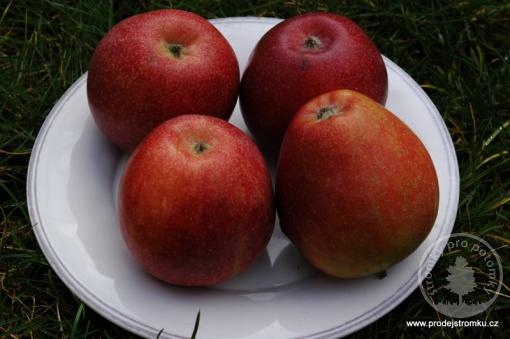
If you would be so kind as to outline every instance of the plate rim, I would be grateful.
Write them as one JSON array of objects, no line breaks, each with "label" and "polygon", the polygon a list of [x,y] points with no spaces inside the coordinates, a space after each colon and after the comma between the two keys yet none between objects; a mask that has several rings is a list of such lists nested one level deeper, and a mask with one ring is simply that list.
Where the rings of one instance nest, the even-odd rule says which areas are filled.
[{"label": "plate rim", "polygon": [[[147,337],[159,332],[158,329],[130,317],[100,299],[70,273],[57,254],[51,244],[42,224],[37,197],[36,175],[41,153],[44,146],[46,137],[62,108],[77,90],[81,88],[86,80],[88,72],[85,72],[68,88],[55,104],[45,119],[38,133],[33,147],[28,166],[26,190],[27,198],[27,207],[32,227],[39,246],[51,267],[68,288],[84,303],[106,319],[127,330],[136,334]],[[447,152],[448,169],[451,179],[451,190],[447,200],[444,225],[435,239],[439,239],[452,232],[457,212],[460,190],[459,168],[454,145],[445,123],[436,107],[426,93],[414,80],[411,76],[395,63],[383,55],[384,63],[402,78],[426,107],[440,133]],[[390,296],[385,299],[375,307],[365,312],[343,324],[308,335],[295,338],[328,338],[332,336],[346,336],[366,326],[380,318],[392,310],[411,294],[419,286],[418,268],[411,277]],[[279,18],[246,16],[248,17],[231,17],[208,20],[213,24],[252,23],[275,24],[284,20]],[[161,334],[161,338],[187,338],[176,334],[170,333],[165,330]],[[438,245],[444,247],[446,240]]]}]

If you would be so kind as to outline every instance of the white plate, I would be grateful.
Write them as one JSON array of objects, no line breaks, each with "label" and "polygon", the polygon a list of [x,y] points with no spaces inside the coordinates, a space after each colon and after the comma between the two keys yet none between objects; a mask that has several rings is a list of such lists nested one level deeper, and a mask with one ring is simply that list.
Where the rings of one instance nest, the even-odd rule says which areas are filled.
[{"label": "white plate", "polygon": [[[418,285],[417,270],[425,249],[441,237],[451,233],[458,205],[459,182],[458,169],[454,148],[447,129],[436,108],[420,87],[397,65],[385,58],[390,83],[387,107],[411,127],[424,143],[431,155],[438,174],[440,186],[440,208],[434,228],[424,243],[407,259],[389,269],[387,277],[381,280],[374,277],[342,281],[325,277],[311,268],[282,234],[278,224],[266,251],[257,263],[240,276],[222,285],[210,288],[185,288],[166,285],[145,274],[127,251],[120,234],[114,196],[126,157],[109,144],[96,128],[89,111],[86,95],[86,74],[76,81],[53,108],[39,132],[30,161],[27,188],[28,205],[34,231],[41,248],[52,267],[68,287],[89,306],[113,322],[139,335],[153,337],[163,328],[162,338],[190,337],[197,312],[202,311],[198,336],[202,338],[255,338],[336,337],[349,334],[378,319],[402,302]],[[248,17],[212,20],[233,46],[243,71],[251,51],[260,37],[280,20]],[[237,106],[230,122],[247,131]]]}]

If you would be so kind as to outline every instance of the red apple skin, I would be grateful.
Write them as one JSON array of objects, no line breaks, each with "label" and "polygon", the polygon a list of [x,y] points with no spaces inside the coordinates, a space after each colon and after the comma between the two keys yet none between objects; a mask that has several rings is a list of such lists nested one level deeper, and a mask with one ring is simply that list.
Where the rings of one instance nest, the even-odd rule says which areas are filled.
[{"label": "red apple skin", "polygon": [[[170,120],[159,126],[148,135],[131,156],[121,182],[120,197],[120,216],[122,233],[129,250],[147,272],[167,283],[190,286],[202,286],[215,284],[227,280],[247,268],[265,248],[273,230],[275,213],[271,180],[263,158],[256,146],[244,133],[229,123],[217,118],[194,115],[185,115]],[[198,142],[208,146],[201,154],[196,150]]]},{"label": "red apple skin", "polygon": [[[261,146],[269,149],[278,148],[292,118],[301,106],[316,96],[337,89],[349,89],[358,91],[383,104],[386,102],[388,83],[385,65],[377,47],[357,24],[345,17],[329,13],[310,13],[288,19],[275,26],[263,36],[252,53],[251,59],[243,75],[240,90],[240,103],[243,116],[250,131]],[[306,48],[305,41],[310,37],[320,38],[322,46],[316,48]]]},{"label": "red apple skin", "polygon": [[[141,140],[155,127],[169,118],[185,114],[200,114],[213,116],[228,120],[236,103],[240,78],[238,62],[230,45],[217,29],[205,19],[195,14],[180,10],[167,9],[148,12],[128,18],[115,25],[100,42],[93,55],[89,67],[87,83],[87,90],[89,106],[97,125],[110,141],[125,151],[132,151]],[[171,53],[169,44],[178,44],[184,47],[184,51],[180,58]]]},{"label": "red apple skin", "polygon": [[[276,205],[283,231],[311,263],[320,270],[335,277],[346,278],[362,277],[381,271],[402,260],[414,251],[430,232],[437,215],[439,195],[438,181],[432,161],[426,149],[419,139],[404,123],[378,103],[359,93],[347,90],[340,90],[323,94],[304,105],[295,116],[289,127],[282,145],[277,169],[276,190]],[[322,107],[338,107],[338,113],[319,120],[317,115]]]}]

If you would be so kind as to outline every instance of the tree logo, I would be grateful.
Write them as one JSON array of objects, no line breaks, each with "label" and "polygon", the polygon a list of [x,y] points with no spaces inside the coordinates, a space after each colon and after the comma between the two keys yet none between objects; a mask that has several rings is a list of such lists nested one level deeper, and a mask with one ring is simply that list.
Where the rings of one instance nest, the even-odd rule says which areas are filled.
[{"label": "tree logo", "polygon": [[[445,238],[440,239],[429,248],[422,260],[418,274],[421,292],[429,304],[437,311],[447,316],[458,318],[467,318],[483,312],[496,300],[502,285],[503,273],[501,262],[499,256],[489,243],[482,239],[473,235],[461,233],[457,233]],[[444,249],[439,245],[447,242]]]}]

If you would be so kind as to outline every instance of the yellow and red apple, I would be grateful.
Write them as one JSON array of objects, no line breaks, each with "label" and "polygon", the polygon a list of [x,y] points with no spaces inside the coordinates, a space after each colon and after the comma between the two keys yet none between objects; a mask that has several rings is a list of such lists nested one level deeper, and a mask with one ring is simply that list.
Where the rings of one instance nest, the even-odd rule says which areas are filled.
[{"label": "yellow and red apple", "polygon": [[405,258],[415,250],[426,237],[433,226],[438,209],[439,192],[438,181],[433,163],[425,147],[417,136],[397,117],[378,103],[364,95],[350,90],[338,90],[321,95],[308,102],[297,112],[286,133],[280,152],[277,169],[276,190],[276,203],[282,229],[309,261],[320,270],[335,277],[346,278],[361,277],[382,271]]},{"label": "yellow and red apple", "polygon": [[131,17],[115,25],[101,41],[94,52],[88,69],[87,90],[89,106],[98,127],[111,142],[126,151],[132,151],[141,140],[154,128],[167,119],[185,114],[199,114],[213,116],[228,120],[236,103],[239,83],[239,66],[233,50],[227,41],[213,25],[203,18],[191,12],[168,9],[148,12]]},{"label": "yellow and red apple", "polygon": [[165,122],[150,133],[136,149],[130,158],[121,181],[120,198],[120,216],[122,233],[129,250],[145,270],[154,276],[166,282],[179,285],[200,286],[215,284],[229,279],[247,268],[264,249],[272,233],[275,214],[271,180],[262,155],[249,137],[236,127],[218,118],[195,115],[184,115]]}]

